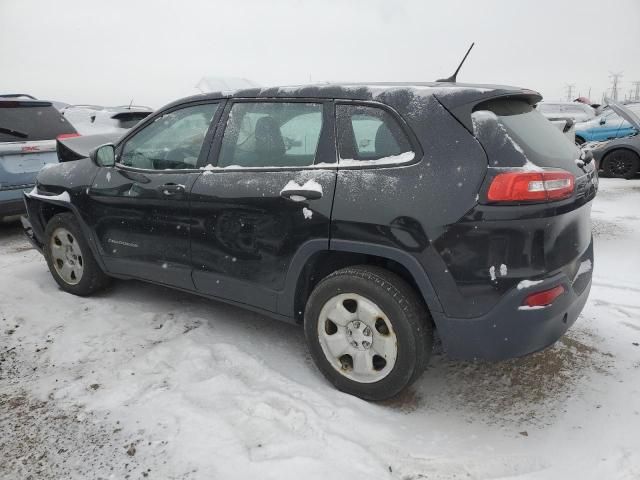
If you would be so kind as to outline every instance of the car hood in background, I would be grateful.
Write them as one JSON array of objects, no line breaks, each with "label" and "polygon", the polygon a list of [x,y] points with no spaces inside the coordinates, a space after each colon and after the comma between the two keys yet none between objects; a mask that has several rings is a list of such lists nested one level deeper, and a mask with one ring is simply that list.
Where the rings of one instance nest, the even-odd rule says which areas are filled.
[{"label": "car hood in background", "polygon": [[68,138],[58,139],[56,145],[57,154],[60,162],[72,161],[88,157],[91,152],[100,145],[117,142],[122,137],[123,133],[119,132],[111,132],[100,134],[90,135]]},{"label": "car hood in background", "polygon": [[633,112],[629,109],[618,103],[614,101],[607,99],[607,104],[619,115],[631,124],[636,129],[640,130],[640,118]]}]

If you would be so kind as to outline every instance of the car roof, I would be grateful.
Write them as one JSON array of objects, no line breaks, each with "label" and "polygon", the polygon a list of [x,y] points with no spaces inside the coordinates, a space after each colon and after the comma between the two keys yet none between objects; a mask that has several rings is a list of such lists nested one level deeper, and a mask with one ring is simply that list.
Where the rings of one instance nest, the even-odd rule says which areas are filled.
[{"label": "car roof", "polygon": [[471,84],[440,82],[356,82],[352,83],[321,83],[302,85],[264,87],[204,93],[184,98],[170,104],[174,105],[190,101],[229,98],[302,98],[371,100],[381,97],[397,95],[403,92],[423,97],[435,95],[441,100],[446,97],[449,103],[458,104],[508,95],[519,95],[530,96],[537,103],[541,98],[540,94],[532,90],[509,86],[484,84]]}]

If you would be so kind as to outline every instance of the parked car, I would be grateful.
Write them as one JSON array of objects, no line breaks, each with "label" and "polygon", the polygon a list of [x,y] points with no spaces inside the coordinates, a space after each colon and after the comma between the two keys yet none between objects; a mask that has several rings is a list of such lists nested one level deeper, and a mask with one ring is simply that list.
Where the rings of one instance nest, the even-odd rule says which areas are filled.
[{"label": "parked car", "polygon": [[77,136],[77,132],[54,107],[51,102],[37,100],[30,96],[22,94],[0,96],[0,218],[25,212],[22,190],[34,187],[36,173],[47,164],[58,163],[55,151],[57,137]]},{"label": "parked car", "polygon": [[603,171],[603,175],[618,178],[632,179],[640,172],[640,124],[640,119],[637,114],[627,106],[610,101],[609,102],[612,111],[616,113],[634,128],[634,133],[625,137],[603,142],[592,142],[584,144],[583,148],[591,152],[596,162],[596,166]]},{"label": "parked car", "polygon": [[[612,109],[606,107],[600,115],[586,122],[576,123],[576,142],[580,144],[592,141],[602,141],[617,138],[625,137],[638,131],[632,125],[622,118]],[[627,108],[636,114],[640,114],[640,103],[635,103],[626,105]]]},{"label": "parked car", "polygon": [[580,122],[588,120],[595,117],[595,110],[590,106],[580,102],[541,102],[537,105],[537,109],[559,129],[560,129],[572,143],[576,142],[575,133],[575,126],[576,122]]},{"label": "parked car", "polygon": [[537,109],[546,117],[551,119],[556,118],[570,118],[575,122],[581,122],[591,120],[596,116],[595,111],[591,106],[580,102],[541,102],[537,105]]},{"label": "parked car", "polygon": [[83,135],[89,135],[111,133],[119,133],[123,134],[154,111],[149,107],[132,105],[126,106],[104,107],[96,105],[73,105],[63,109],[63,114],[76,128]]},{"label": "parked car", "polygon": [[339,389],[372,401],[393,397],[419,377],[429,360],[435,327],[450,357],[498,360],[533,353],[555,342],[576,321],[590,291],[593,254],[590,220],[591,201],[596,194],[597,178],[593,163],[578,161],[581,152],[532,107],[541,99],[537,92],[518,88],[448,83],[418,84],[329,85],[241,90],[231,94],[213,93],[181,99],[150,115],[115,144],[100,145],[88,158],[60,164],[42,171],[32,192],[24,194],[29,216],[22,221],[27,235],[44,254],[54,280],[67,292],[86,296],[106,287],[111,277],[139,279],[220,300],[303,326],[312,357],[325,377]]},{"label": "parked car", "polygon": [[[36,97],[29,94],[23,94],[19,93],[17,94],[0,94],[0,98],[8,99],[21,100],[37,100]],[[47,100],[49,102],[59,111],[69,106],[69,103],[59,101]]]}]

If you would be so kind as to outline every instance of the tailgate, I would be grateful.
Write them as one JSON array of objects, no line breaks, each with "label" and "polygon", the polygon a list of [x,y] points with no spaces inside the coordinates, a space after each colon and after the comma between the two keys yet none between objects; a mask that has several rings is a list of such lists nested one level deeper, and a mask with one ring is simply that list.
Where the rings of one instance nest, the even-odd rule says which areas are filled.
[{"label": "tailgate", "polygon": [[46,164],[57,163],[56,146],[55,140],[44,140],[40,141],[20,142],[10,142],[0,143],[0,189],[28,188],[34,184],[36,175]]}]

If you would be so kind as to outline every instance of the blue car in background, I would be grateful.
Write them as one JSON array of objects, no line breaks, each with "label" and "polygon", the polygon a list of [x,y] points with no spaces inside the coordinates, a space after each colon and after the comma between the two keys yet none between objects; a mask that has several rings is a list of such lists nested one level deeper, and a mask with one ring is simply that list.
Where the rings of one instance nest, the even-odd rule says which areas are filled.
[{"label": "blue car in background", "polygon": [[[575,128],[576,143],[581,144],[592,141],[601,141],[628,136],[638,131],[611,109],[607,108],[602,114],[589,121],[576,123]],[[640,103],[626,105],[626,107],[637,115],[640,115]]]}]

